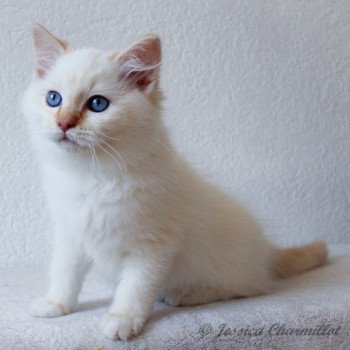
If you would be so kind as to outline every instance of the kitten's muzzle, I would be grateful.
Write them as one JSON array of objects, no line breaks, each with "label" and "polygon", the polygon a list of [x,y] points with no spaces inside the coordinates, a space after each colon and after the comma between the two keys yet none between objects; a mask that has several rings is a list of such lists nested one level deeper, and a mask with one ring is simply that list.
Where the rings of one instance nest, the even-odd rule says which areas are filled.
[{"label": "kitten's muzzle", "polygon": [[81,113],[65,109],[62,110],[59,110],[56,115],[56,122],[58,127],[65,133],[70,129],[76,127],[83,118],[83,117]]},{"label": "kitten's muzzle", "polygon": [[73,121],[68,119],[62,119],[57,122],[58,127],[65,133],[70,129],[75,127],[76,125],[77,124]]}]

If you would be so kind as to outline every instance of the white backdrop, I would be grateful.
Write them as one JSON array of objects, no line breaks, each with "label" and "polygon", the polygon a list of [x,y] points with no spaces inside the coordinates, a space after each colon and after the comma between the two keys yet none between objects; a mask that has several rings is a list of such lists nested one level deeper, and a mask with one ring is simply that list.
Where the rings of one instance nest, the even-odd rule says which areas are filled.
[{"label": "white backdrop", "polygon": [[78,0],[38,0],[22,1],[2,0],[0,15],[0,78],[2,90],[0,97],[1,114],[0,163],[0,266],[35,264],[46,261],[50,248],[50,220],[41,191],[37,163],[30,148],[20,109],[21,95],[31,75],[32,59],[31,23],[35,21],[77,46],[94,46],[110,50],[122,48],[146,32],[156,32],[162,37],[164,49],[162,84],[166,96],[165,117],[175,143],[198,170],[245,203],[262,220],[268,235],[281,244],[301,243],[319,237],[331,242],[350,242],[350,167],[349,160],[350,138],[349,116],[350,102],[350,2],[329,0],[187,0],[112,1]]}]

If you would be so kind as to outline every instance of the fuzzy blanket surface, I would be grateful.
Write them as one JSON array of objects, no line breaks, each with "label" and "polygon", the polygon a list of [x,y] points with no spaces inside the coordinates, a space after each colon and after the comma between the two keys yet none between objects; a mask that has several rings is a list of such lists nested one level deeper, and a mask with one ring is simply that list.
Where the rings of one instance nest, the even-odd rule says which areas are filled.
[{"label": "fuzzy blanket surface", "polygon": [[0,270],[0,348],[6,350],[18,349],[23,350],[31,349],[42,350],[61,349],[84,350],[134,349],[231,349],[330,349],[350,349],[350,245],[339,245],[330,247],[330,260],[328,265],[279,283],[278,290],[268,295],[258,297],[237,299],[189,308],[179,307],[169,307],[160,303],[155,304],[153,315],[140,336],[126,342],[113,342],[103,336],[98,329],[99,320],[108,307],[113,292],[94,272],[88,276],[76,311],[72,314],[59,318],[43,319],[30,317],[28,310],[31,301],[44,293],[47,283],[46,272],[41,268],[29,268],[13,270]]}]

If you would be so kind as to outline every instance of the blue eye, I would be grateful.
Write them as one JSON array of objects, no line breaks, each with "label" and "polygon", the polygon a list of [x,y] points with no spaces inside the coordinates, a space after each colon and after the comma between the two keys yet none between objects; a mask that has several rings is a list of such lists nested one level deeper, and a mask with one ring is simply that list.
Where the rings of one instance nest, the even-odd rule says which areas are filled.
[{"label": "blue eye", "polygon": [[60,105],[62,101],[62,96],[56,91],[49,91],[46,97],[46,101],[48,105],[52,107],[56,107]]},{"label": "blue eye", "polygon": [[90,97],[89,101],[88,99],[87,105],[88,109],[89,109],[94,112],[101,112],[105,110],[106,110],[109,105],[109,101],[104,97],[99,95],[95,95],[95,96]]}]

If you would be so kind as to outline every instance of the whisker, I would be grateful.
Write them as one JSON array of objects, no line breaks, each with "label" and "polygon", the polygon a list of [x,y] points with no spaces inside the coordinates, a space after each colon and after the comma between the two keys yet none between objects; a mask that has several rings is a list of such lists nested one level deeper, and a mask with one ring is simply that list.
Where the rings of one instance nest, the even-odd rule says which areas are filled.
[{"label": "whisker", "polygon": [[91,153],[92,163],[92,172],[91,174],[93,177],[95,168],[95,163],[94,156],[92,152],[91,146],[89,144],[88,148],[89,146],[90,155]]},{"label": "whisker", "polygon": [[103,133],[99,131],[97,131],[95,130],[96,133],[101,135],[109,139],[120,141],[120,139],[116,138],[106,135]]},{"label": "whisker", "polygon": [[[87,129],[83,132],[78,132],[75,137],[88,142],[88,146],[90,151],[94,155],[93,160],[93,173],[95,168],[95,158],[99,171],[100,176],[101,174],[101,166],[98,159],[95,148],[92,143],[94,143],[113,159],[118,166],[124,178],[128,172],[127,166],[123,158],[118,151],[105,141],[99,137],[98,137],[92,133],[89,133]],[[122,163],[123,167],[121,166],[119,162],[108,149],[104,148],[100,143],[104,144],[119,157]],[[113,139],[118,140],[118,139],[113,138],[103,134],[103,133],[97,131],[96,133],[98,133],[106,137]]]},{"label": "whisker", "polygon": [[144,200],[146,200],[144,199],[146,198],[144,185],[141,174],[140,176],[139,176],[142,188]]},{"label": "whisker", "polygon": [[89,134],[91,135],[86,135],[85,140],[91,143],[88,146],[92,155],[93,155],[93,169],[95,169],[95,159],[99,172],[99,176],[101,176],[101,168],[93,143],[96,139],[93,135]]},{"label": "whisker", "polygon": [[101,178],[101,166],[99,162],[98,158],[96,154],[96,151],[94,146],[92,146],[92,150],[94,155],[95,156],[97,165],[99,170],[99,175]]},{"label": "whisker", "polygon": [[97,143],[96,145],[99,147],[109,155],[116,163],[120,169],[123,176],[124,179],[125,177],[125,175],[123,169],[116,158],[107,150],[101,146],[101,145]]},{"label": "whisker", "polygon": [[126,164],[123,159],[119,152],[106,142],[103,140],[99,138],[97,138],[97,140],[102,142],[106,145],[112,150],[116,153],[121,160],[125,169],[126,175],[128,172]]}]

